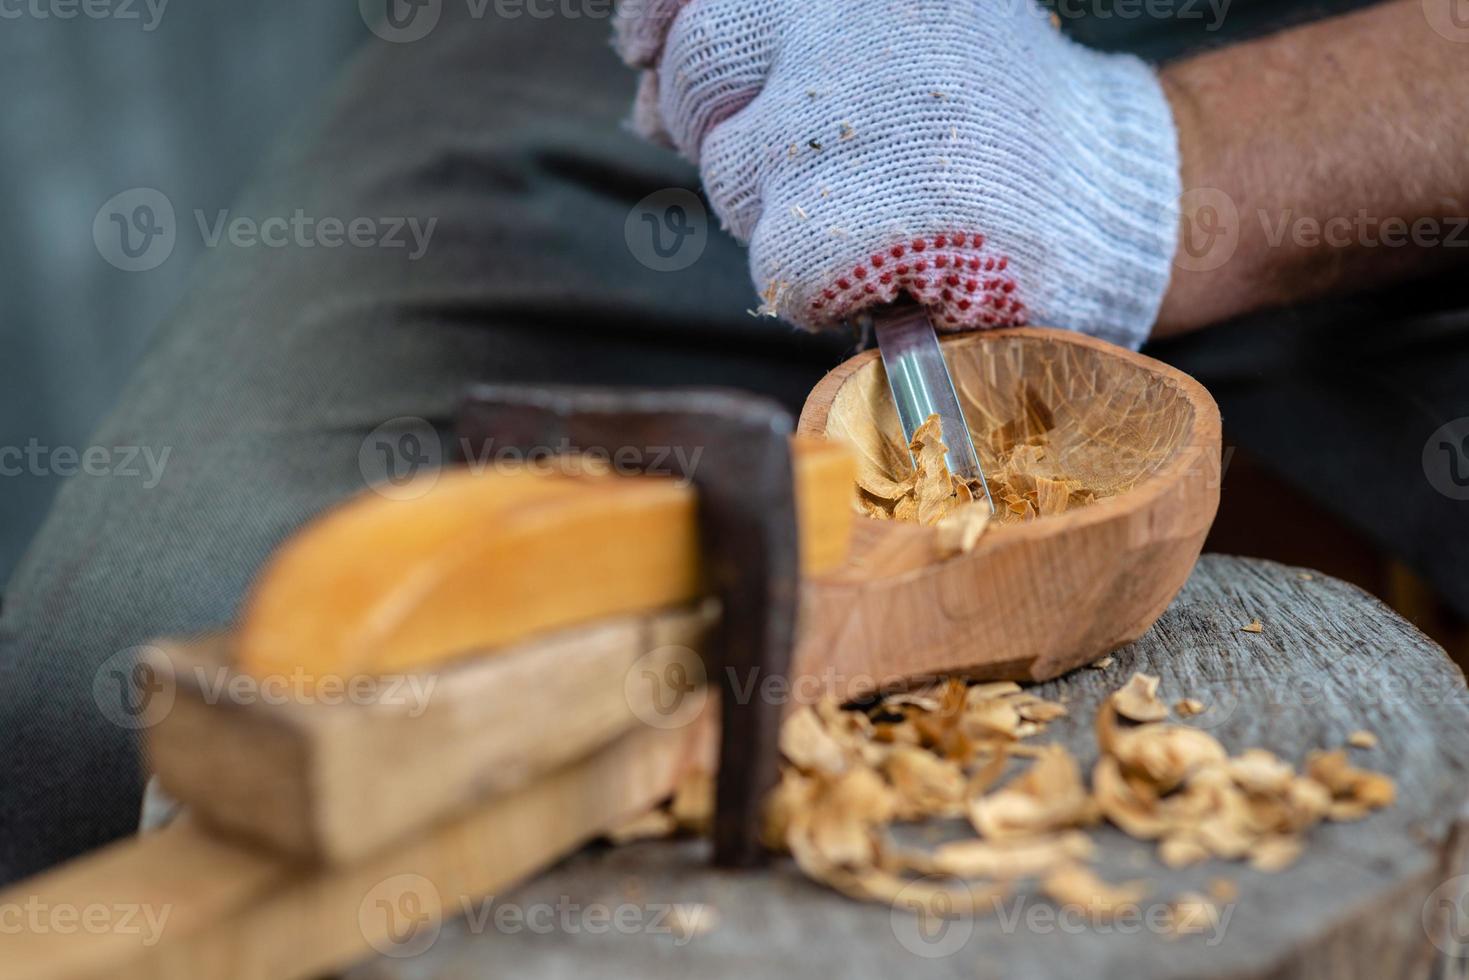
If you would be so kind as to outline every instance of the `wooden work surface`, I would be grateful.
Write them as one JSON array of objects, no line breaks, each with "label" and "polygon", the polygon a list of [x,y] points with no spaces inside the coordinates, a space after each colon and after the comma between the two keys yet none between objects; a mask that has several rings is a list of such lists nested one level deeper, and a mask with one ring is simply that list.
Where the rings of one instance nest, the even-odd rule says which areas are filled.
[{"label": "wooden work surface", "polygon": [[[912,914],[855,903],[805,880],[787,862],[766,873],[732,874],[710,871],[702,841],[648,842],[617,849],[591,848],[487,906],[472,900],[468,907],[483,925],[447,921],[428,950],[363,964],[350,980],[415,980],[432,977],[636,978],[889,977],[1330,977],[1384,978],[1458,975],[1466,960],[1447,962],[1427,936],[1424,909],[1442,947],[1448,945],[1438,914],[1463,897],[1450,879],[1469,871],[1460,825],[1469,788],[1469,699],[1462,676],[1441,650],[1386,607],[1350,585],[1275,564],[1207,555],[1174,605],[1146,636],[1117,653],[1111,668],[1081,670],[1037,689],[1047,699],[1064,695],[1072,711],[1039,739],[1063,742],[1089,767],[1096,755],[1091,725],[1097,703],[1138,669],[1160,675],[1165,701],[1194,696],[1212,707],[1190,723],[1211,729],[1231,752],[1262,746],[1297,764],[1309,749],[1340,746],[1358,728],[1378,734],[1378,748],[1351,750],[1355,764],[1391,774],[1398,782],[1399,803],[1361,823],[1323,825],[1310,832],[1307,853],[1287,872],[1270,876],[1222,860],[1173,871],[1156,862],[1153,846],[1102,827],[1096,869],[1108,880],[1145,878],[1154,886],[1141,911],[1223,876],[1236,881],[1240,894],[1217,933],[1170,939],[1136,923],[1118,923],[1109,933],[1057,919],[1031,883],[1022,884],[997,915],[956,921],[930,942],[918,936]],[[717,910],[716,927],[683,941],[668,930],[666,905],[703,902]],[[507,905],[527,918],[496,927],[495,910]],[[951,836],[939,826],[919,829],[920,840]],[[1258,635],[1239,629],[1257,617],[1264,627]]]}]

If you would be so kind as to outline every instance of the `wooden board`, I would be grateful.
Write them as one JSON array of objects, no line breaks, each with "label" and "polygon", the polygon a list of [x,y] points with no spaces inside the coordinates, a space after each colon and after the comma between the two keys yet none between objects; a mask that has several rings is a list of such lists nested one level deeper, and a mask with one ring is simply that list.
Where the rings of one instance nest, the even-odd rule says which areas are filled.
[{"label": "wooden board", "polygon": [[[403,675],[336,692],[262,687],[233,667],[227,636],[201,642],[156,644],[150,662],[171,706],[146,733],[149,762],[168,795],[187,804],[202,823],[305,861],[343,864],[357,860],[479,799],[512,791],[546,773],[598,750],[645,721],[662,721],[662,709],[683,695],[670,689],[668,681],[702,675],[698,651],[718,613],[712,602],[700,606],[607,620],[594,626],[576,627],[503,650],[496,656],[452,662],[439,672]],[[698,706],[690,697],[683,716]]]},{"label": "wooden board", "polygon": [[157,833],[118,844],[0,892],[0,908],[63,910],[105,909],[115,929],[30,929],[3,937],[3,974],[17,980],[279,980],[317,976],[404,937],[410,922],[428,930],[441,921],[442,907],[457,908],[457,896],[492,894],[542,869],[595,836],[667,797],[686,768],[712,766],[713,716],[670,731],[648,728],[633,732],[586,759],[442,823],[405,844],[345,869],[317,870],[223,841],[187,818]]},{"label": "wooden board", "polygon": [[[1175,604],[1143,638],[1118,652],[1109,670],[1081,670],[1035,688],[1044,698],[1067,698],[1073,715],[1052,723],[1045,739],[1063,742],[1088,764],[1096,757],[1090,718],[1103,697],[1138,669],[1160,674],[1164,696],[1196,696],[1219,713],[1198,718],[1233,751],[1263,745],[1296,763],[1311,748],[1339,745],[1356,728],[1372,730],[1382,741],[1375,751],[1351,750],[1356,764],[1391,773],[1399,784],[1399,803],[1361,823],[1325,825],[1312,831],[1309,848],[1295,869],[1271,876],[1218,860],[1179,872],[1160,866],[1149,847],[1108,828],[1099,831],[1100,869],[1109,880],[1148,879],[1158,900],[1226,876],[1241,890],[1218,943],[1209,934],[1171,940],[1147,931],[1062,930],[1032,886],[1022,887],[1010,927],[997,915],[954,924],[925,944],[909,914],[851,902],[804,880],[789,866],[750,876],[709,871],[703,845],[654,843],[588,851],[524,887],[497,897],[493,910],[571,909],[542,929],[497,927],[492,916],[448,928],[433,948],[407,959],[378,958],[351,980],[427,980],[432,977],[639,980],[746,980],[750,977],[955,978],[990,980],[1056,977],[1360,980],[1425,978],[1465,960],[1447,961],[1443,950],[1457,951],[1447,915],[1467,872],[1464,814],[1469,795],[1469,700],[1461,674],[1432,643],[1385,607],[1352,586],[1270,563],[1206,556]],[[706,934],[680,942],[660,917],[672,902],[713,905],[719,925]],[[598,907],[645,925],[630,931],[597,926]],[[915,835],[929,844],[948,832],[944,827],[921,827]],[[1258,616],[1265,628],[1257,636],[1238,629]]]}]

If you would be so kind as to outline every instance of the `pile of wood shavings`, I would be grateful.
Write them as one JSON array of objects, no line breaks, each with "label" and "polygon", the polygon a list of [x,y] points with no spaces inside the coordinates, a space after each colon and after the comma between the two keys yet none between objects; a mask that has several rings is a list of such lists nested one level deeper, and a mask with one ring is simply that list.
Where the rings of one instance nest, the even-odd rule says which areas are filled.
[{"label": "pile of wood shavings", "polygon": [[[1262,748],[1231,757],[1211,734],[1165,721],[1169,709],[1157,696],[1158,678],[1137,674],[1101,706],[1094,721],[1100,754],[1088,786],[1074,757],[1064,746],[1026,743],[1068,710],[1007,682],[970,685],[956,678],[925,692],[894,695],[867,710],[844,710],[829,702],[797,710],[784,724],[780,745],[787,764],[767,807],[766,842],[791,854],[804,874],[854,898],[899,906],[934,915],[993,911],[1020,879],[1040,879],[1042,891],[1057,904],[1081,907],[1098,922],[1149,897],[1147,882],[1105,883],[1086,866],[1096,847],[1086,830],[1106,820],[1134,838],[1159,842],[1159,860],[1175,868],[1207,859],[1246,860],[1259,871],[1281,872],[1301,854],[1309,828],[1323,821],[1357,820],[1395,800],[1391,778],[1351,767],[1344,750],[1310,753],[1303,774]],[[701,773],[681,787],[670,807],[639,819],[614,836],[614,841],[708,829],[713,781]],[[1237,892],[1231,881],[1218,878],[1209,896],[1188,891],[1169,900],[1170,927],[1178,935],[1202,931],[1218,920],[1214,900],[1231,901]],[[892,841],[892,825],[934,818],[964,818],[976,835],[927,850],[904,849]],[[1030,758],[1025,771],[996,788],[1011,758]]]},{"label": "pile of wood shavings", "polygon": [[[990,517],[979,482],[957,479],[949,471],[945,459],[948,450],[942,439],[942,422],[937,414],[930,416],[914,435],[909,447],[915,468],[903,480],[893,481],[871,473],[859,475],[856,502],[859,513],[881,520],[898,520],[948,528],[983,526]],[[1021,522],[1058,514],[1094,502],[1100,494],[1078,481],[1057,473],[1047,454],[1047,437],[1043,431],[1018,442],[1002,437],[991,440],[999,464],[988,466],[987,479],[996,509],[996,518],[1003,522]]]}]

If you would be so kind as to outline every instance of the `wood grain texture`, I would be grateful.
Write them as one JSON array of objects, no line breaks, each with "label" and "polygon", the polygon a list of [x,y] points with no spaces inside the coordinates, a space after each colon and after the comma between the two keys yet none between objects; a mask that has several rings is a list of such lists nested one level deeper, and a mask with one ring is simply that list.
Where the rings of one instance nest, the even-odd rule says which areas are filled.
[{"label": "wood grain texture", "polygon": [[[960,671],[974,676],[1037,680],[1056,676],[1139,636],[1153,623],[1186,580],[1218,507],[1221,423],[1215,402],[1196,381],[1164,364],[1080,335],[1042,328],[975,333],[945,340],[944,347],[983,460],[993,466],[992,436],[1007,425],[1022,423],[1030,397],[1042,400],[1052,416],[1048,452],[1064,460],[1064,468],[1094,486],[1118,492],[1091,505],[1026,524],[990,528],[972,552],[939,563],[935,557],[934,529],[858,517],[846,566],[809,584],[805,597],[807,629],[797,654],[797,672],[838,677],[843,694],[857,695],[869,688],[877,664],[889,676]],[[800,418],[800,433],[848,440],[862,466],[889,467],[898,430],[876,352],[869,351],[839,366],[814,389]],[[874,424],[884,437],[871,439]]]},{"label": "wood grain texture", "polygon": [[152,648],[151,664],[159,683],[172,692],[172,708],[147,731],[148,760],[169,796],[188,805],[196,818],[215,829],[313,863],[347,864],[480,799],[504,794],[606,746],[680,696],[667,688],[669,679],[703,676],[698,653],[718,612],[708,601],[696,607],[623,617],[561,631],[500,651],[496,656],[458,661],[439,670],[391,678],[364,689],[372,698],[329,702],[262,697],[232,665],[228,636],[192,643],[161,642]]},{"label": "wood grain texture", "polygon": [[[390,497],[368,491],[327,513],[293,536],[267,563],[243,605],[235,648],[240,668],[259,678],[304,671],[308,678],[338,678],[415,669],[493,650],[557,629],[694,601],[706,592],[693,487],[669,478],[547,472],[499,467],[483,471],[460,469],[429,475],[421,492],[409,487]],[[850,455],[832,443],[796,438],[792,450],[803,571],[814,574],[839,565],[847,550],[852,513],[842,506],[853,480]]]},{"label": "wood grain texture", "polygon": [[[1170,940],[1143,930],[1071,931],[1044,925],[1047,904],[1028,883],[1004,910],[1018,916],[1009,928],[997,915],[951,925],[957,948],[917,941],[909,914],[853,903],[806,881],[787,866],[767,873],[731,876],[708,871],[700,843],[648,843],[615,850],[590,850],[497,901],[496,907],[581,909],[568,929],[558,923],[549,931],[456,925],[424,954],[404,961],[377,960],[354,972],[352,980],[503,977],[746,980],[753,976],[1021,978],[1303,978],[1339,980],[1430,977],[1447,965],[1424,927],[1446,928],[1431,899],[1439,885],[1467,872],[1463,816],[1469,793],[1469,700],[1462,675],[1433,644],[1379,602],[1349,585],[1270,563],[1206,556],[1173,606],[1143,638],[1119,651],[1109,670],[1084,669],[1037,687],[1042,697],[1066,699],[1073,714],[1052,724],[1045,739],[1065,743],[1089,765],[1097,756],[1090,726],[1098,703],[1137,669],[1159,674],[1165,700],[1195,696],[1211,707],[1192,723],[1209,728],[1233,752],[1261,745],[1298,764],[1311,748],[1340,746],[1352,730],[1369,729],[1381,739],[1374,751],[1351,750],[1356,764],[1391,773],[1399,785],[1399,803],[1361,823],[1324,825],[1311,832],[1307,851],[1294,869],[1272,876],[1219,860],[1179,871],[1158,864],[1151,847],[1107,827],[1099,832],[1099,871],[1110,880],[1147,878],[1157,903],[1222,876],[1237,882],[1240,893],[1216,943],[1209,934]],[[590,930],[585,909],[631,906],[646,924],[673,902],[709,902],[720,915],[717,929],[682,943],[665,930]],[[922,827],[914,835],[929,843],[955,833],[953,827]],[[1255,617],[1264,625],[1259,635],[1239,631]]]}]

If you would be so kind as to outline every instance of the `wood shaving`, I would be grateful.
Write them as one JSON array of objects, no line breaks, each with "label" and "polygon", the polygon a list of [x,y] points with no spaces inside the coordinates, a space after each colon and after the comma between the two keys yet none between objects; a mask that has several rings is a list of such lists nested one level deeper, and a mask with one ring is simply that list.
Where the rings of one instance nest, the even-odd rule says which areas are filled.
[{"label": "wood shaving", "polygon": [[812,707],[802,707],[790,716],[782,726],[779,743],[781,752],[787,760],[802,770],[824,772],[835,776],[848,768],[848,756],[837,740],[826,729]]},{"label": "wood shaving", "polygon": [[1005,879],[1038,875],[1077,861],[1090,859],[1095,850],[1094,842],[1084,833],[1074,831],[1056,835],[1033,838],[1014,838],[996,841],[982,840],[966,840],[942,845],[933,853],[931,866],[935,872],[966,878],[982,878]]},{"label": "wood shaving", "polygon": [[1330,752],[1314,751],[1307,757],[1306,770],[1310,777],[1325,787],[1332,794],[1327,816],[1334,821],[1352,821],[1364,818],[1370,811],[1391,805],[1395,800],[1395,785],[1391,779],[1384,775],[1354,768],[1349,762],[1344,749]]},{"label": "wood shaving", "polygon": [[1186,719],[1200,715],[1207,709],[1203,702],[1193,698],[1185,698],[1175,703],[1173,710],[1178,717]]},{"label": "wood shaving", "polygon": [[931,816],[957,816],[961,814],[966,790],[966,778],[958,764],[913,746],[900,745],[883,761],[882,770],[897,795],[897,820],[916,820]]},{"label": "wood shaving", "polygon": [[1119,714],[1133,721],[1144,722],[1160,721],[1168,717],[1168,708],[1157,696],[1157,691],[1160,681],[1158,677],[1141,673],[1134,673],[1125,686],[1114,695],[1114,703]]},{"label": "wood shaving", "polygon": [[1163,864],[1171,868],[1181,868],[1205,861],[1211,856],[1211,851],[1202,842],[1191,836],[1181,834],[1163,839],[1159,846],[1158,855]]},{"label": "wood shaving", "polygon": [[626,822],[607,833],[607,837],[612,843],[620,845],[646,839],[656,839],[670,836],[678,830],[677,822],[670,811],[660,809],[647,812]]},{"label": "wood shaving", "polygon": [[1285,869],[1295,862],[1304,849],[1304,843],[1300,838],[1288,836],[1273,836],[1261,839],[1251,846],[1249,853],[1249,862],[1252,867],[1262,872],[1275,873]]},{"label": "wood shaving", "polygon": [[1259,634],[1263,632],[1263,623],[1257,618],[1241,628],[1241,631],[1246,633]]},{"label": "wood shaving", "polygon": [[718,928],[719,922],[718,910],[710,904],[699,902],[697,903],[676,903],[671,906],[666,921],[675,936],[683,941],[711,932]]},{"label": "wood shaving", "polygon": [[710,827],[713,813],[714,787],[713,775],[707,771],[695,770],[687,774],[679,783],[670,807],[670,811],[679,830],[694,833],[706,833]]},{"label": "wood shaving", "polygon": [[1367,749],[1375,748],[1378,744],[1378,740],[1375,734],[1369,731],[1363,730],[1358,730],[1353,732],[1348,736],[1347,741],[1349,745],[1356,748]]},{"label": "wood shaving", "polygon": [[882,520],[905,521],[940,527],[953,515],[968,510],[962,520],[953,520],[940,543],[941,552],[947,555],[969,550],[989,523],[1013,523],[1057,515],[1095,501],[1102,494],[1061,473],[1047,452],[1047,431],[1055,424],[1048,409],[1030,392],[1025,416],[994,431],[989,441],[994,459],[985,464],[994,509],[992,518],[980,482],[956,480],[948,470],[941,419],[932,414],[912,437],[906,462],[879,436],[872,436],[879,444],[869,448],[868,455],[896,465],[880,468],[907,472],[898,480],[882,474],[877,466],[860,468],[855,505],[860,514]]},{"label": "wood shaving", "polygon": [[989,505],[982,501],[972,501],[958,507],[940,519],[936,524],[938,533],[937,546],[940,556],[945,558],[973,551],[981,535],[988,526],[992,516]]},{"label": "wood shaving", "polygon": [[1115,662],[1115,658],[1109,655],[1101,658],[1089,665],[1092,669],[1103,670],[1110,668]]},{"label": "wood shaving", "polygon": [[1071,864],[1047,874],[1042,886],[1044,893],[1059,905],[1085,908],[1094,921],[1109,921],[1115,913],[1125,908],[1134,907],[1148,896],[1149,888],[1146,882],[1134,881],[1113,885],[1105,882],[1084,866],[1077,864]]},{"label": "wood shaving", "polygon": [[970,821],[981,836],[995,840],[1046,834],[1071,828],[1089,826],[1099,821],[1100,812],[1085,785],[1075,759],[1063,747],[1055,746],[1035,761],[1028,770],[999,791],[970,801],[968,811]]},{"label": "wood shaving", "polygon": [[1154,722],[1123,729],[1117,721],[1119,703],[1135,692],[1130,685],[1112,696],[1097,713],[1097,739],[1102,752],[1092,775],[1092,793],[1107,819],[1135,838],[1160,840],[1159,859],[1170,867],[1182,867],[1210,858],[1247,859],[1256,870],[1275,872],[1291,865],[1304,849],[1303,834],[1322,820],[1353,820],[1394,802],[1395,790],[1391,778],[1351,767],[1344,751],[1311,753],[1304,775],[1265,749],[1250,749],[1231,759],[1211,734],[1182,726]]},{"label": "wood shaving", "polygon": [[[762,837],[771,848],[790,852],[802,873],[850,897],[904,907],[929,917],[991,913],[1019,878],[1040,878],[1043,892],[1058,903],[1081,906],[1098,922],[1148,896],[1146,882],[1105,883],[1085,867],[1097,847],[1087,830],[1104,819],[1137,840],[1156,841],[1159,861],[1177,869],[1210,860],[1242,861],[1261,872],[1280,873],[1302,857],[1311,828],[1325,820],[1357,820],[1395,800],[1391,778],[1351,766],[1345,750],[1311,752],[1302,772],[1265,749],[1249,749],[1232,757],[1210,733],[1156,719],[1131,724],[1124,717],[1158,718],[1160,682],[1136,673],[1100,706],[1093,721],[1099,754],[1088,785],[1076,760],[1064,746],[1024,743],[1067,714],[1066,705],[1042,699],[1014,682],[969,683],[957,678],[885,697],[857,710],[826,700],[788,715],[779,742],[786,760],[779,785],[767,801]],[[679,832],[708,832],[714,784],[706,772],[683,779],[669,807],[629,822],[609,835],[618,842]],[[1170,902],[1170,930],[1181,936],[1213,927],[1220,903],[1236,901],[1239,887],[1227,879],[1214,878],[1207,894],[1183,893]],[[967,818],[975,836],[934,842],[932,850],[896,848],[890,837],[894,823]]]},{"label": "wood shaving", "polygon": [[1220,923],[1220,911],[1210,897],[1197,892],[1184,892],[1177,896],[1169,905],[1169,930],[1173,935],[1182,936],[1216,931]]}]

